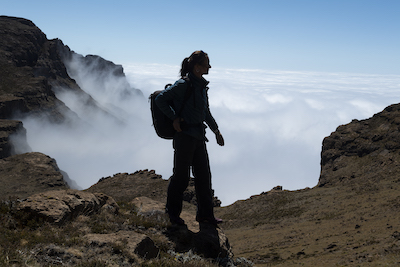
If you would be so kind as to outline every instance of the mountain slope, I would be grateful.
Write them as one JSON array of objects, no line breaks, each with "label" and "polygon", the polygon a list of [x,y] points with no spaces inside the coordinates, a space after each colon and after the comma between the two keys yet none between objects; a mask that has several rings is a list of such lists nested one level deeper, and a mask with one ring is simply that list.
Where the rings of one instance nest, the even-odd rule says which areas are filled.
[{"label": "mountain slope", "polygon": [[400,263],[400,176],[399,167],[400,163],[399,136],[399,120],[400,104],[395,104],[388,107],[383,111],[366,120],[359,121],[355,120],[346,125],[339,126],[336,131],[324,139],[322,151],[321,174],[318,186],[314,188],[295,191],[281,191],[273,190],[217,210],[217,215],[228,221],[223,227],[232,244],[235,255],[249,258],[259,266],[296,266],[300,264],[306,266],[392,266]]}]

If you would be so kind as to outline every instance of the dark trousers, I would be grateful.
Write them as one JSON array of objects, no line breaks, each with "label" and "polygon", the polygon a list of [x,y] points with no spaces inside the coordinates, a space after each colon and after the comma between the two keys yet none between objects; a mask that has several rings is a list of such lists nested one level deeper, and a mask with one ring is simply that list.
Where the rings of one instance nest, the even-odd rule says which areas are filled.
[{"label": "dark trousers", "polygon": [[182,210],[183,193],[188,186],[190,178],[190,168],[192,165],[192,169],[195,180],[195,188],[197,200],[197,216],[200,217],[213,218],[213,201],[211,185],[211,174],[208,155],[205,141],[199,140],[183,133],[176,133],[173,140],[174,154],[174,163],[173,174],[169,182],[166,209],[168,214],[176,216],[179,216]]}]

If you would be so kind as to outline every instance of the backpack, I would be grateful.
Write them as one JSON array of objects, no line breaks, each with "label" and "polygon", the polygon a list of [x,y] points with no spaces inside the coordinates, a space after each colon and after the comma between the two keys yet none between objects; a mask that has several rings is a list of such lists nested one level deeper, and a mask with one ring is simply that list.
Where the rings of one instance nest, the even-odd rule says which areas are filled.
[{"label": "backpack", "polygon": [[[162,112],[159,108],[155,102],[155,98],[163,91],[159,90],[154,92],[149,96],[150,106],[152,117],[153,125],[158,136],[164,139],[172,139],[176,131],[173,126],[173,121]],[[192,92],[192,85],[189,79],[185,77],[184,79],[189,82],[189,86],[186,91],[185,94],[182,106],[181,107],[177,114],[179,116],[183,109]],[[164,89],[168,88],[172,84],[167,84]],[[169,105],[174,108],[172,101]]]}]

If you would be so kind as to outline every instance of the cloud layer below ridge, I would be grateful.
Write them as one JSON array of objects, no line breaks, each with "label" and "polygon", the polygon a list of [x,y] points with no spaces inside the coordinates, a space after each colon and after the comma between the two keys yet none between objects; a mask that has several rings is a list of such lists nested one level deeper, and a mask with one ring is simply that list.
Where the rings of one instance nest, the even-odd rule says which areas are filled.
[{"label": "cloud layer below ridge", "polygon": [[[348,123],[353,119],[365,119],[382,110],[388,105],[399,102],[400,75],[372,75],[341,73],[300,72],[212,68],[209,75],[204,77],[210,81],[209,93],[211,110],[224,136],[226,145],[222,147],[217,145],[211,132],[206,133],[210,140],[208,144],[215,192],[224,206],[271,189],[279,184],[285,189],[293,190],[315,186],[318,182],[320,167],[320,156],[322,140],[342,124]],[[121,172],[133,172],[140,169],[154,169],[166,179],[171,175],[173,151],[171,141],[163,140],[157,137],[152,126],[149,104],[146,98],[140,100],[111,98],[95,90],[94,85],[85,84],[92,97],[125,123],[119,124],[98,114],[92,114],[95,119],[87,119],[91,127],[70,129],[65,127],[46,125],[37,120],[25,119],[24,124],[28,131],[28,141],[33,150],[42,152],[56,159],[59,166],[64,171],[83,188],[88,188],[102,177]],[[179,67],[153,64],[141,65],[130,64],[123,67],[129,81],[134,88],[141,89],[146,97],[151,93],[178,79]],[[59,97],[79,115],[80,110],[73,95],[66,94]]]},{"label": "cloud layer below ridge", "polygon": [[[217,194],[222,200],[224,205],[268,190],[280,184],[286,189],[292,190],[315,186],[318,181],[320,169],[320,156],[322,140],[342,124],[348,123],[353,119],[365,119],[382,110],[389,105],[400,101],[399,87],[400,83],[400,75],[373,75],[342,73],[300,72],[212,68],[207,78],[210,82],[209,94],[211,110],[218,123],[226,141],[226,147],[217,146],[210,131],[208,135],[211,141],[208,145],[213,173],[213,183]],[[177,78],[179,67],[159,65],[125,65],[125,70],[135,87],[141,88],[146,95]],[[158,164],[163,165],[161,157]],[[168,169],[154,167],[158,170]]]}]

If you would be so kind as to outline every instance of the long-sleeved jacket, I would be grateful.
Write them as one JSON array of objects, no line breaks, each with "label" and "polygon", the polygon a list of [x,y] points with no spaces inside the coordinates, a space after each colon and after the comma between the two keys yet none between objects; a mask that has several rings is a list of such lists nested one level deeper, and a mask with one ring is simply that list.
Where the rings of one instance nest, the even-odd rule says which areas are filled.
[{"label": "long-sleeved jacket", "polygon": [[[202,78],[197,77],[191,73],[189,73],[189,78],[193,88],[189,88],[189,82],[184,79],[180,79],[173,85],[167,88],[159,94],[155,100],[157,105],[163,113],[173,120],[179,116],[175,113],[178,113],[184,101],[186,90],[193,90],[187,100],[179,117],[184,119],[181,126],[183,132],[200,140],[207,140],[205,137],[205,127],[204,122],[206,122],[210,129],[215,132],[218,128],[218,126],[210,111],[207,92],[207,86],[209,82]],[[175,108],[172,108],[168,103],[172,102]]]}]

